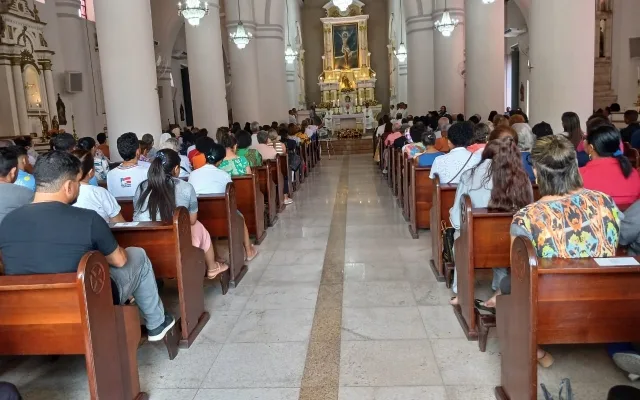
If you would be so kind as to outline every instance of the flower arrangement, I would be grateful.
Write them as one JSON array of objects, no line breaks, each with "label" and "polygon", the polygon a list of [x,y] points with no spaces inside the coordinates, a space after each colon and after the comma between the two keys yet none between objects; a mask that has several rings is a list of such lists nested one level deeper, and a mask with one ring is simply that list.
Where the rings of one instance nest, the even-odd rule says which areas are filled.
[{"label": "flower arrangement", "polygon": [[374,99],[375,100],[368,100],[364,101],[363,105],[366,106],[370,106],[368,107],[379,105],[379,103],[378,101]]},{"label": "flower arrangement", "polygon": [[336,136],[340,139],[358,139],[362,137],[362,133],[360,130],[352,129],[342,129],[337,132]]},{"label": "flower arrangement", "polygon": [[345,87],[340,90],[343,93],[349,93],[354,92],[354,89],[352,88]]},{"label": "flower arrangement", "polygon": [[322,109],[329,109],[333,107],[333,106],[331,102],[321,102],[317,107],[317,108]]}]

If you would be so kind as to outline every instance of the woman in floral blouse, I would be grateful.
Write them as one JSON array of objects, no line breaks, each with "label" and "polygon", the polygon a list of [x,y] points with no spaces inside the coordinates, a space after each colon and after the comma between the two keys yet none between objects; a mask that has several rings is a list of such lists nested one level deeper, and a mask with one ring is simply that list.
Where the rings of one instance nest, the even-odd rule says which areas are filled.
[{"label": "woman in floral blouse", "polygon": [[228,133],[221,136],[220,144],[224,146],[226,150],[226,156],[218,167],[219,169],[228,173],[232,176],[239,176],[249,174],[251,174],[251,168],[248,161],[245,157],[241,157],[236,154],[237,148],[237,142],[235,138],[232,134]]},{"label": "woman in floral blouse", "polygon": [[251,135],[248,131],[240,130],[235,135],[237,143],[237,150],[236,154],[240,157],[246,158],[249,163],[250,167],[257,167],[262,166],[263,161],[260,152],[254,148],[250,148],[252,141]]}]

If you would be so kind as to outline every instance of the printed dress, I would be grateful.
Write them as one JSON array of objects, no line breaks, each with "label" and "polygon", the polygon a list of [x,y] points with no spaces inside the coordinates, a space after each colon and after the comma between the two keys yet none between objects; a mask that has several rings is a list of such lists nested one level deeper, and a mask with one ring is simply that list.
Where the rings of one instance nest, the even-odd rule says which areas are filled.
[{"label": "printed dress", "polygon": [[219,169],[224,171],[228,173],[232,176],[237,176],[246,175],[246,169],[250,166],[248,160],[243,157],[237,157],[230,160],[223,160],[218,167]]}]

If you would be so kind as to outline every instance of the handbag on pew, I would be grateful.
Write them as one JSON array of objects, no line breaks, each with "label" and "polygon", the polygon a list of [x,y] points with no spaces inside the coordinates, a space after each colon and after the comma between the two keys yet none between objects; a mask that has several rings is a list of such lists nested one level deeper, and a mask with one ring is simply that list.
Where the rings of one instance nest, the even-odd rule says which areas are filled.
[{"label": "handbag on pew", "polygon": [[297,172],[299,169],[302,163],[301,157],[297,154],[293,152],[289,153],[289,166],[292,171]]},{"label": "handbag on pew", "polygon": [[[559,389],[558,400],[574,400],[571,386],[570,379],[564,378],[561,382]],[[543,392],[544,398],[546,400],[554,400],[554,398],[542,382],[540,385]]]}]

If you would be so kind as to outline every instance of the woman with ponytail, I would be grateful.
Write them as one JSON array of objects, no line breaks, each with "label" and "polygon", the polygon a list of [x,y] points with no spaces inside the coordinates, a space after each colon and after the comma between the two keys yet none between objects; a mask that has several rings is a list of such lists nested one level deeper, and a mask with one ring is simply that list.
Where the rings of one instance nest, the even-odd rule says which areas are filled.
[{"label": "woman with ponytail", "polygon": [[205,252],[205,260],[207,268],[206,278],[212,279],[228,269],[228,265],[215,260],[214,247],[209,233],[197,219],[198,205],[196,193],[192,185],[178,178],[180,171],[180,156],[176,151],[169,149],[163,149],[156,152],[156,157],[150,165],[148,173],[148,179],[142,182],[137,189],[134,198],[134,221],[159,221],[172,224],[174,210],[181,206],[187,208],[190,215],[192,244]]},{"label": "woman with ponytail", "polygon": [[620,150],[620,133],[612,124],[593,124],[588,131],[585,146],[585,150],[590,160],[587,165],[579,169],[585,188],[602,192],[612,197],[619,209],[624,210],[640,198],[640,176]]}]

